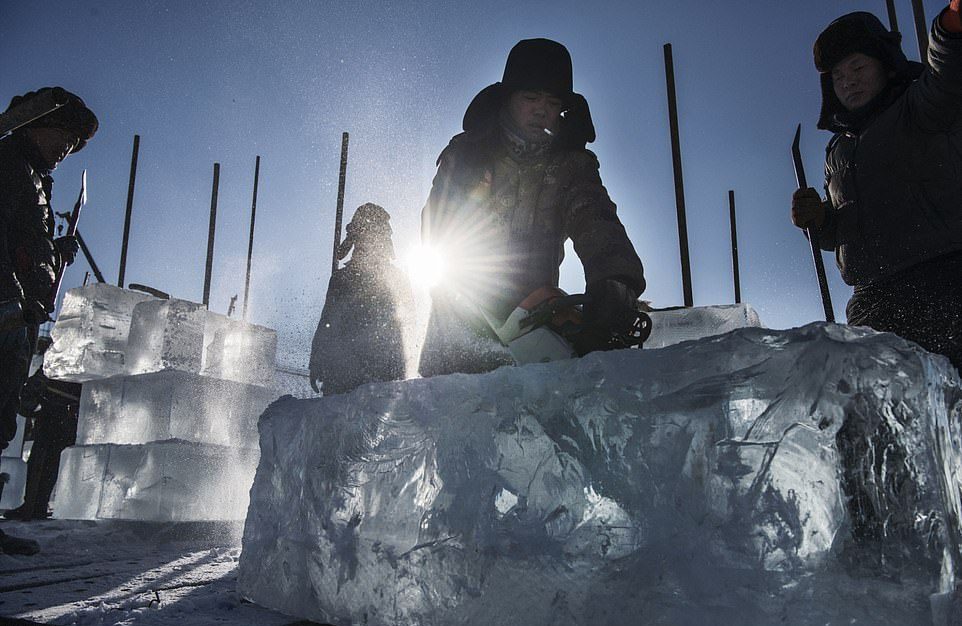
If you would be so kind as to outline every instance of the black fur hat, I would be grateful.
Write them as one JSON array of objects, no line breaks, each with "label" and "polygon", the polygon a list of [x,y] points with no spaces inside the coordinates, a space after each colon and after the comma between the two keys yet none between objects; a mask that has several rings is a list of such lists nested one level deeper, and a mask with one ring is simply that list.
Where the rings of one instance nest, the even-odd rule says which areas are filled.
[{"label": "black fur hat", "polygon": [[97,118],[80,97],[59,87],[46,87],[14,97],[8,106],[8,110],[38,95],[55,90],[59,91],[57,100],[61,101],[65,100],[65,104],[52,112],[33,121],[23,128],[56,128],[65,130],[77,136],[80,142],[73,149],[71,153],[79,152],[94,135],[99,127],[99,123]]},{"label": "black fur hat", "polygon": [[485,130],[496,120],[499,112],[510,95],[516,91],[526,89],[547,91],[562,99],[564,108],[561,124],[560,134],[567,145],[583,148],[585,144],[594,141],[596,137],[587,101],[582,95],[573,91],[572,64],[569,52],[562,44],[548,39],[526,39],[517,43],[509,53],[501,81],[488,86],[476,95],[466,110],[463,121],[463,128],[466,132]]}]

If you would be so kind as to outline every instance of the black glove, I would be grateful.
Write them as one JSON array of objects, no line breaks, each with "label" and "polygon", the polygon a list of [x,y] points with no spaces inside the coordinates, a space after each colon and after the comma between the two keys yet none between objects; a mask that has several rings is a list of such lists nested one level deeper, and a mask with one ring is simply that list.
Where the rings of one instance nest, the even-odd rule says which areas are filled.
[{"label": "black glove", "polygon": [[54,239],[54,244],[56,249],[59,254],[64,266],[72,265],[79,250],[79,243],[76,236],[65,236]]},{"label": "black glove", "polygon": [[20,302],[23,310],[23,320],[29,325],[40,325],[50,320],[49,313],[44,305],[38,301],[34,300],[25,300]]},{"label": "black glove", "polygon": [[605,279],[589,284],[586,289],[586,295],[590,298],[590,302],[584,305],[584,316],[587,323],[592,326],[612,332],[620,333],[627,332],[636,315],[636,301],[638,296],[631,287],[617,279]]}]

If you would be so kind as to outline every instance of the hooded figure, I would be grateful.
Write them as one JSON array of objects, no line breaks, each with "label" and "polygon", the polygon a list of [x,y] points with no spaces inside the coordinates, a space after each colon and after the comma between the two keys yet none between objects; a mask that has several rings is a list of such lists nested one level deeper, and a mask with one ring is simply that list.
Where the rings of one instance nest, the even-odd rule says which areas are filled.
[{"label": "hooded figure", "polygon": [[395,258],[388,213],[378,205],[367,203],[358,208],[346,229],[346,236],[337,251],[338,260],[352,255],[344,267],[335,271],[330,280],[323,310],[313,340],[310,361],[310,380],[315,391],[319,391],[318,382],[322,383],[324,395],[348,392],[365,383],[403,379],[405,374],[405,356],[402,319],[411,308],[412,298],[406,276],[390,263]]},{"label": "hooded figure", "polygon": [[796,226],[813,228],[823,249],[834,251],[843,280],[855,289],[847,308],[848,323],[900,334],[931,351],[947,355],[957,367],[962,366],[962,241],[962,53],[962,34],[948,30],[959,22],[957,1],[935,20],[930,34],[928,68],[907,60],[900,47],[900,35],[888,32],[876,17],[866,12],[851,13],[832,22],[814,43],[814,59],[820,75],[823,100],[818,127],[834,133],[826,152],[825,178],[826,202],[813,189],[799,190],[793,198],[792,217]]},{"label": "hooded figure", "polygon": [[422,241],[446,259],[445,279],[432,291],[432,310],[419,368],[422,376],[461,372],[483,372],[514,362],[490,327],[501,324],[522,300],[539,288],[557,286],[566,240],[571,239],[584,267],[587,289],[594,302],[585,308],[587,322],[614,329],[625,322],[636,298],[646,288],[642,266],[601,180],[597,158],[584,146],[596,138],[587,100],[573,90],[571,58],[564,45],[545,39],[528,39],[515,44],[508,57],[502,80],[483,89],[470,103],[463,118],[463,133],[454,137],[438,159],[439,168],[422,215]]}]

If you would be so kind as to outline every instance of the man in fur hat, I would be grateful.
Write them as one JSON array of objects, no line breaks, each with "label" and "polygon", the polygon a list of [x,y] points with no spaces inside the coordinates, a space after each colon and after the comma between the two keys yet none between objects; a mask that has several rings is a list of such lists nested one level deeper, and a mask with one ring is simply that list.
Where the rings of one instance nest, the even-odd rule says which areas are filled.
[{"label": "man in fur hat", "polygon": [[599,176],[599,162],[584,146],[596,138],[586,98],[573,91],[571,58],[565,46],[545,38],[520,41],[509,53],[502,80],[482,90],[469,105],[463,119],[463,133],[454,137],[438,159],[439,168],[422,215],[422,239],[426,245],[439,250],[449,265],[445,282],[433,290],[431,316],[419,367],[422,376],[461,372],[482,372],[513,362],[492,333],[490,321],[502,324],[519,303],[538,288],[558,285],[565,240],[571,239],[584,268],[590,304],[584,308],[587,323],[620,331],[634,313],[634,302],[646,287],[642,266]]},{"label": "man in fur hat", "polygon": [[818,127],[835,133],[826,151],[826,202],[812,188],[796,191],[792,201],[793,224],[816,231],[822,248],[835,251],[842,278],[855,289],[847,308],[848,323],[899,334],[931,351],[948,356],[957,368],[962,367],[962,222],[962,22],[956,0],[934,20],[930,34],[928,67],[907,60],[900,47],[900,35],[889,32],[874,15],[862,12],[848,14],[832,22],[814,44],[815,65],[821,75],[822,107]]},{"label": "man in fur hat", "polygon": [[395,258],[389,214],[379,205],[368,203],[358,208],[346,229],[346,236],[338,249],[338,259],[351,257],[344,267],[336,270],[330,280],[323,310],[313,339],[310,361],[310,378],[312,387],[316,393],[321,382],[324,395],[346,393],[365,383],[404,379],[405,372],[404,325],[402,320],[412,308],[412,298],[406,278],[391,262]]},{"label": "man in fur hat", "polygon": [[[48,320],[54,304],[52,290],[57,274],[74,260],[79,245],[74,237],[55,238],[54,217],[50,202],[53,180],[50,174],[66,156],[81,150],[98,128],[97,118],[79,97],[64,91],[66,102],[60,108],[20,128],[0,142],[0,306],[7,326],[0,329],[0,449],[6,448],[16,432],[16,415],[22,387],[28,376],[30,360],[35,348],[40,324]],[[35,551],[36,545],[19,546],[0,532],[0,551]],[[45,88],[12,98],[11,108],[53,88]]]}]

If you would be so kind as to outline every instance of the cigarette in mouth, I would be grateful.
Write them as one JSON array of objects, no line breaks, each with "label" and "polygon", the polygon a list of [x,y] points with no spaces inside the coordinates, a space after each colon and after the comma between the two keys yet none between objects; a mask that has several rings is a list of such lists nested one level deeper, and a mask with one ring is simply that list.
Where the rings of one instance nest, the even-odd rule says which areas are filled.
[{"label": "cigarette in mouth", "polygon": [[544,128],[542,129],[545,134],[549,136],[554,136],[554,134],[552,131],[547,128]]}]

